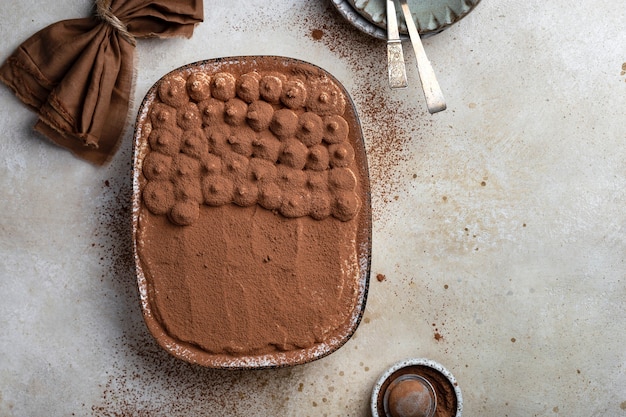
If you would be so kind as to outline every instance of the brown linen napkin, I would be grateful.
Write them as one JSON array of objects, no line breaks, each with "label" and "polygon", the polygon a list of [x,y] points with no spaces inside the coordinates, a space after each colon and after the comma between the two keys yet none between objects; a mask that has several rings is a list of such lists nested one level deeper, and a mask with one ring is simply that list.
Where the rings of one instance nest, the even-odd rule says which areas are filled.
[{"label": "brown linen napkin", "polygon": [[0,80],[10,87],[20,99],[37,113],[39,118],[35,129],[81,158],[98,165],[107,163],[118,148],[128,117],[129,103],[134,81],[135,38],[154,37],[192,36],[195,25],[203,21],[203,0],[96,0],[96,16],[57,22],[39,31],[19,46],[0,68]]}]

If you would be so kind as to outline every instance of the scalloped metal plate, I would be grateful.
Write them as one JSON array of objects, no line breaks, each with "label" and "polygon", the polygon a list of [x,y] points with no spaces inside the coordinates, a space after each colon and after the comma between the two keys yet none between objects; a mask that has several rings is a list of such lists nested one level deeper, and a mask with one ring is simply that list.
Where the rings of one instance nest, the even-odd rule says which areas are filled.
[{"label": "scalloped metal plate", "polygon": [[[421,35],[430,35],[438,33],[457,22],[474,9],[481,0],[408,0],[415,23]],[[386,13],[385,0],[345,0],[355,11],[367,21],[377,28],[386,29]],[[403,35],[408,33],[403,15],[398,7],[397,13],[400,31]]]}]

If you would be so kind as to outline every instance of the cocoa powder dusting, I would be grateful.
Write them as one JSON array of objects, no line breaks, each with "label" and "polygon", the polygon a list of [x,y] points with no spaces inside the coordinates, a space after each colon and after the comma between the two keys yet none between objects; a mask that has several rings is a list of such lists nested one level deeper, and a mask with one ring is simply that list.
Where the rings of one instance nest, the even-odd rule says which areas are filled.
[{"label": "cocoa powder dusting", "polygon": [[454,387],[450,381],[442,374],[436,370],[427,366],[419,365],[412,365],[400,369],[392,374],[381,386],[377,401],[378,413],[382,416],[386,415],[383,404],[384,393],[392,382],[400,376],[412,374],[421,376],[430,382],[435,392],[437,400],[437,404],[435,412],[435,417],[455,417],[457,410],[457,399]]},{"label": "cocoa powder dusting", "polygon": [[[342,274],[343,261],[349,259],[354,250],[339,238],[349,233],[350,226],[336,220],[320,222],[308,217],[291,221],[260,207],[238,208],[223,206],[216,208],[203,208],[195,226],[183,229],[170,223],[166,218],[147,214],[140,220],[147,225],[141,231],[142,246],[140,258],[150,278],[149,289],[155,316],[167,326],[167,333],[175,339],[198,345],[204,351],[224,355],[260,354],[306,348],[323,341],[350,317],[357,294],[352,283],[337,280]],[[307,294],[314,294],[313,301]]]},{"label": "cocoa powder dusting", "polygon": [[259,367],[306,362],[332,352],[348,339],[358,323],[365,295],[370,223],[367,169],[358,118],[339,84],[318,68],[298,61],[269,57],[246,57],[193,64],[167,74],[153,88],[142,105],[136,132],[136,242],[140,288],[147,325],[160,344],[173,355],[189,361],[215,367]]}]

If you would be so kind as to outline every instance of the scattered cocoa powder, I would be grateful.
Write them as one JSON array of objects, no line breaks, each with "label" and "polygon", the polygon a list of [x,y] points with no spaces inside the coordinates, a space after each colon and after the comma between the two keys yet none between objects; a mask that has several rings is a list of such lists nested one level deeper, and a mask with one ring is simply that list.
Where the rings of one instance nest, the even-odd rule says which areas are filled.
[{"label": "scattered cocoa powder", "polygon": [[386,280],[386,276],[384,274],[380,273],[376,275],[376,277],[378,281],[378,282],[382,282]]},{"label": "scattered cocoa powder", "polygon": [[429,389],[428,384],[421,379],[414,376],[406,376],[401,378],[397,378],[387,389],[388,393],[385,393],[390,417],[429,417],[435,408],[435,397],[434,392]]},{"label": "scattered cocoa powder", "polygon": [[324,33],[322,30],[318,29],[314,29],[311,33],[311,35],[315,40],[319,40],[323,37]]}]

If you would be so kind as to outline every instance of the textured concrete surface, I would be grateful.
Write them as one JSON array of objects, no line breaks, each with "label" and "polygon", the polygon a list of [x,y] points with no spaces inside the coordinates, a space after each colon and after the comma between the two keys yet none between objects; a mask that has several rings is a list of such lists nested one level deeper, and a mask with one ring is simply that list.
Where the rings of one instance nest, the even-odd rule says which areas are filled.
[{"label": "textured concrete surface", "polygon": [[[130,236],[131,159],[131,124],[118,154],[107,168],[94,168],[43,140],[30,129],[36,118],[5,88],[0,90],[0,416],[76,415],[81,416],[368,416],[369,395],[378,376],[397,360],[423,356],[442,363],[457,379],[464,395],[464,416],[626,416],[626,237],[626,13],[621,1],[541,1],[485,0],[459,23],[424,42],[448,102],[448,111],[431,116],[427,113],[413,64],[409,66],[409,89],[391,92],[386,83],[386,43],[358,32],[337,13],[330,1],[258,0],[205,1],[205,19],[191,39],[138,41],[138,68],[133,117],[145,92],[163,74],[181,65],[210,57],[259,54],[290,56],[312,62],[333,73],[348,89],[359,111],[368,150],[374,222],[372,276],[366,314],[353,339],[327,358],[299,367],[255,372],[226,372],[194,367],[170,357],[155,344],[142,321],[133,269]],[[33,0],[0,5],[1,60],[32,33],[57,20],[88,15],[92,4],[86,0],[60,0],[48,8]],[[405,43],[405,57],[413,63],[412,49]]]}]

